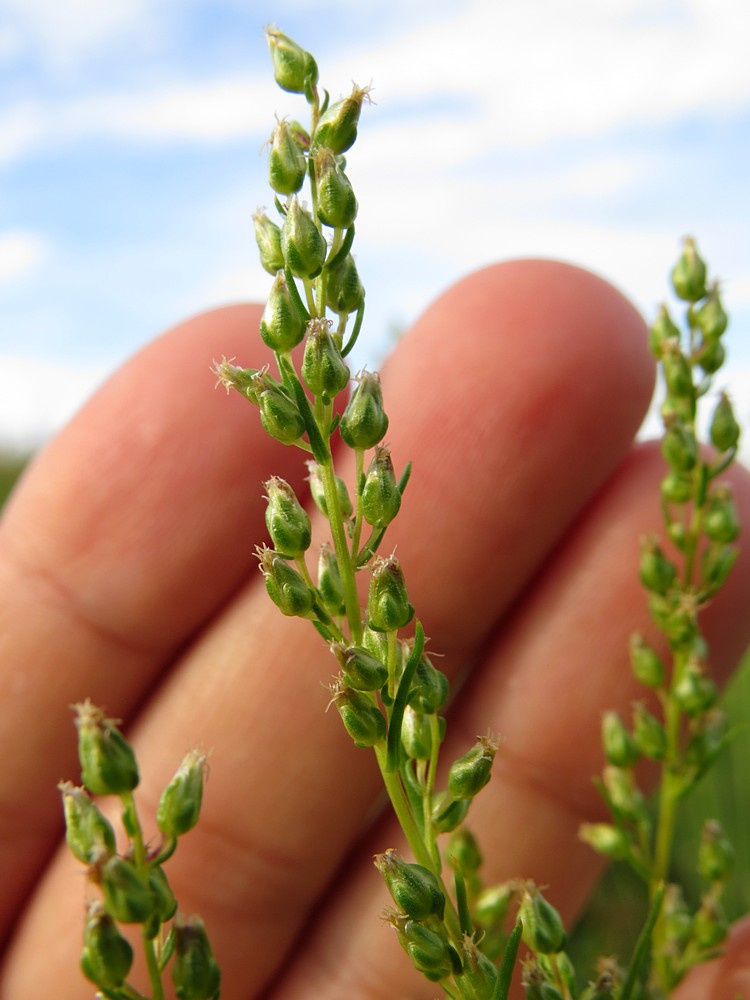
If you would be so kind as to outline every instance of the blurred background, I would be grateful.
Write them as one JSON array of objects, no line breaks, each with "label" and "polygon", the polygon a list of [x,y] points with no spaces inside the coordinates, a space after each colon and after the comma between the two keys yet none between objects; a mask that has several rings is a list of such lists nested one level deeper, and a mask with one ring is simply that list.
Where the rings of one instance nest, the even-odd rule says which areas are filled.
[{"label": "blurred background", "polygon": [[373,4],[355,0],[259,0],[1,0],[0,25],[0,444],[6,451],[32,448],[59,426],[106,374],[150,337],[197,310],[266,294],[271,282],[257,262],[250,215],[260,205],[270,206],[262,147],[278,115],[303,116],[304,99],[278,91],[271,81],[263,25],[272,22],[314,52],[333,99],[349,92],[353,81],[374,86],[348,170],[361,204],[355,251],[369,298],[357,363],[378,364],[397,330],[408,325],[440,289],[474,267],[517,254],[565,258],[595,270],[622,288],[650,316],[666,291],[666,277],[685,234],[693,233],[721,284],[734,322],[728,383],[740,417],[750,417],[750,252],[747,178],[750,174],[750,82],[746,0],[417,0]]}]

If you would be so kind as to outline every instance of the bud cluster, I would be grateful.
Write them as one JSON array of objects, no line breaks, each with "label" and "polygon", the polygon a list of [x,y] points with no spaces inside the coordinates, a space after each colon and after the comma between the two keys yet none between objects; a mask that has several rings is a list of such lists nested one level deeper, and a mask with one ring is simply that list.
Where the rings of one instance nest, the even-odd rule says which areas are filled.
[{"label": "bud cluster", "polygon": [[[99,888],[98,898],[88,903],[81,966],[85,976],[108,997],[141,997],[127,981],[134,959],[133,947],[118,925],[140,925],[153,995],[164,996],[162,977],[171,959],[171,974],[178,996],[186,1000],[217,1000],[219,993],[220,974],[200,918],[176,916],[178,904],[163,867],[176,848],[178,839],[197,824],[201,806],[206,764],[205,754],[190,750],[159,799],[156,820],[161,839],[157,847],[147,849],[132,793],[140,781],[134,751],[115,723],[88,700],[75,706],[82,780],[81,788],[67,782],[60,783],[66,828],[66,840],[73,855],[87,867],[88,881]],[[114,828],[92,796],[117,796],[120,802],[128,846],[118,853]]]}]

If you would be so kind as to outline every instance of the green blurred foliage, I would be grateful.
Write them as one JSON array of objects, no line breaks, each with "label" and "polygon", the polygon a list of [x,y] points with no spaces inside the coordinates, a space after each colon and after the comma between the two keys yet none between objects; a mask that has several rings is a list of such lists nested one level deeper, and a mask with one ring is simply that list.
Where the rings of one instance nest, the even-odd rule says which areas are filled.
[{"label": "green blurred foliage", "polygon": [[16,482],[29,460],[30,455],[0,454],[0,507],[2,507],[10,494]]}]

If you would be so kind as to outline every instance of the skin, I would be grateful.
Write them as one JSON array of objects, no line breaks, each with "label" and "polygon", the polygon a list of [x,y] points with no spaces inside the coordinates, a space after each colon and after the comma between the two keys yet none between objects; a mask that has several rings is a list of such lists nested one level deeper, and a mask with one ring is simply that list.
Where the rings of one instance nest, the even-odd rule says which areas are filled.
[{"label": "skin", "polygon": [[[380,812],[379,778],[370,753],[353,747],[326,701],[334,661],[308,622],[282,618],[267,597],[252,550],[266,538],[262,482],[277,473],[306,497],[304,456],[267,439],[247,401],[210,390],[209,361],[224,354],[254,368],[265,360],[256,335],[261,306],[237,306],[197,316],[154,341],[120,370],[36,460],[8,506],[0,528],[0,757],[0,932],[4,945],[0,995],[7,1000],[47,996],[68,1000],[92,995],[77,968],[86,886],[79,866],[61,847],[61,811],[55,783],[78,774],[69,704],[88,697],[122,720],[143,767],[138,800],[149,836],[158,796],[188,746],[211,748],[211,767],[201,822],[182,842],[167,869],[183,910],[203,914],[223,970],[224,1000],[433,998],[437,990],[414,975],[391,930],[377,918],[389,901],[370,856],[402,842],[388,814]],[[467,677],[450,714],[444,760],[452,760],[489,729],[502,740],[492,780],[472,808],[472,826],[485,850],[487,881],[532,874],[568,919],[576,915],[600,869],[596,857],[577,838],[578,823],[603,816],[591,777],[601,769],[599,714],[642,695],[627,666],[627,640],[635,628],[652,635],[637,574],[638,538],[660,527],[656,495],[663,467],[657,447],[632,443],[652,393],[653,371],[641,318],[617,291],[588,273],[557,263],[521,260],[478,271],[446,292],[403,339],[385,367],[383,381],[396,474],[413,458],[414,473],[386,547],[396,544],[411,596],[442,670]],[[746,606],[750,559],[743,553],[724,592],[703,618],[718,675],[725,678],[748,642]],[[747,928],[736,930],[724,960],[697,972],[679,1000],[721,1000],[750,985]],[[741,515],[750,514],[750,478],[739,469],[731,477]]]}]

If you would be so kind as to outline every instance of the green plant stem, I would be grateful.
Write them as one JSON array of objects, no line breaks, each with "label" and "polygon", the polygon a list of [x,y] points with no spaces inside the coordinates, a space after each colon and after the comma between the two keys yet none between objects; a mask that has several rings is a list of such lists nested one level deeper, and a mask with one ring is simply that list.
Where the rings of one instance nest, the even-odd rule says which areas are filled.
[{"label": "green plant stem", "polygon": [[[144,882],[148,883],[149,873],[149,868],[145,844],[134,797],[131,791],[121,795],[124,811],[129,820],[126,824],[133,843],[133,858],[136,869]],[[147,936],[145,925],[141,932],[144,953],[149,979],[153,993],[152,1000],[165,1000],[165,996],[154,938]]]},{"label": "green plant stem", "polygon": [[362,629],[358,596],[352,559],[347,542],[343,516],[337,491],[333,461],[329,454],[327,461],[321,464],[321,476],[323,483],[327,512],[344,592],[344,601],[351,640],[356,646],[362,643]]}]

